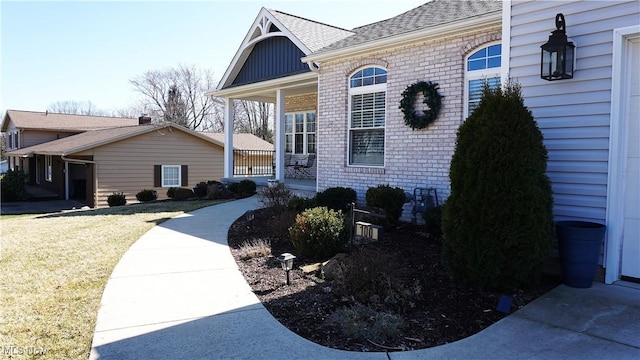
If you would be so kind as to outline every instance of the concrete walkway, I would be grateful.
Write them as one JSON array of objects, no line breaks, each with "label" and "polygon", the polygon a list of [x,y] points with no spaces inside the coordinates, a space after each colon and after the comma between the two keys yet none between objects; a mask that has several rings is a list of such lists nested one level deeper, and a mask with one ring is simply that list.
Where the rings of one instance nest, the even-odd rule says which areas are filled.
[{"label": "concrete walkway", "polygon": [[229,226],[247,210],[259,207],[256,197],[201,209],[167,221],[147,232],[128,250],[115,268],[104,291],[89,359],[337,359],[516,358],[547,359],[551,358],[606,359],[640,358],[640,289],[596,284],[590,289],[574,289],[561,286],[476,335],[444,346],[410,352],[380,353],[361,353],[341,351],[324,347],[297,336],[274,319],[255,296],[239,271],[227,246],[226,237]]}]

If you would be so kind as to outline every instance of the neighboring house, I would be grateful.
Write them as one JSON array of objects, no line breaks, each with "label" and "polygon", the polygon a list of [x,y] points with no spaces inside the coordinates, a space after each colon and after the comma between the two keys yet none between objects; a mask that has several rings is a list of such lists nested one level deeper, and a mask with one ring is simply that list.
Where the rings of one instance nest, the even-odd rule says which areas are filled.
[{"label": "neighboring house", "polygon": [[166,193],[169,187],[183,187],[192,188],[201,181],[216,180],[222,177],[222,165],[223,144],[211,138],[172,123],[159,123],[88,131],[83,133],[13,151],[9,155],[35,159],[36,184],[56,193],[63,199],[78,198],[85,201],[91,207],[107,207],[107,197],[115,192],[123,192],[129,202],[136,202],[135,194],[144,189],[153,189],[157,191],[159,199],[167,199]]},{"label": "neighboring house", "polygon": [[[249,133],[242,133],[238,134],[233,134],[234,175],[252,176],[271,175],[273,172],[275,148],[273,144]],[[224,143],[224,133],[202,132],[203,135],[213,138],[219,142]]]},{"label": "neighboring house", "polygon": [[[624,275],[640,279],[640,243],[638,146],[640,142],[638,92],[640,2],[636,1],[478,1],[434,0],[390,19],[347,30],[273,10],[261,9],[213,95],[226,98],[225,129],[233,129],[233,99],[267,101],[275,104],[275,122],[276,180],[285,181],[285,155],[317,154],[316,191],[336,186],[347,186],[356,189],[361,202],[368,187],[384,184],[400,187],[409,192],[416,188],[435,187],[442,199],[449,195],[449,167],[458,128],[477,104],[483,81],[496,86],[510,77],[521,83],[525,100],[541,128],[549,154],[548,173],[553,183],[555,218],[604,222],[608,227],[603,265],[608,284]],[[568,34],[577,44],[574,79],[549,82],[540,78],[540,47],[555,28],[556,13],[565,13]],[[414,131],[405,125],[399,106],[402,92],[417,80],[439,83],[439,93],[444,96],[440,115],[428,128]],[[225,151],[225,177],[233,176],[233,153],[229,146]],[[226,144],[233,142],[230,133],[225,133]]]},{"label": "neighboring house", "polygon": [[[74,135],[85,131],[124,126],[139,125],[139,118],[127,118],[79,115],[13,110],[7,110],[4,117],[0,131],[6,135],[7,152]],[[29,167],[35,165],[32,161],[14,156],[8,156],[8,169],[15,169],[19,168],[30,174]],[[35,182],[35,177],[30,180]]]}]

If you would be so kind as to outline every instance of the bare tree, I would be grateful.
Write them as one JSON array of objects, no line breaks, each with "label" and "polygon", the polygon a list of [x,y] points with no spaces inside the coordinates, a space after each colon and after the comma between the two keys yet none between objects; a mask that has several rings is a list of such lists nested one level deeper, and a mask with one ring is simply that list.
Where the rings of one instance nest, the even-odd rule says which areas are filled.
[{"label": "bare tree", "polygon": [[106,115],[106,112],[97,108],[91,101],[72,101],[58,101],[54,103],[49,105],[47,110],[54,113],[68,114],[85,115]]},{"label": "bare tree", "polygon": [[238,132],[242,132],[251,133],[269,142],[273,142],[273,132],[269,125],[270,115],[272,111],[271,103],[240,100],[236,102],[236,112],[238,120],[237,129]]},{"label": "bare tree", "polygon": [[175,122],[194,130],[216,130],[216,120],[214,114],[222,103],[221,99],[213,98],[205,95],[205,91],[215,87],[212,71],[198,69],[194,66],[179,65],[178,67],[161,70],[148,71],[142,75],[130,80],[133,89],[143,95],[146,111],[152,118]]}]

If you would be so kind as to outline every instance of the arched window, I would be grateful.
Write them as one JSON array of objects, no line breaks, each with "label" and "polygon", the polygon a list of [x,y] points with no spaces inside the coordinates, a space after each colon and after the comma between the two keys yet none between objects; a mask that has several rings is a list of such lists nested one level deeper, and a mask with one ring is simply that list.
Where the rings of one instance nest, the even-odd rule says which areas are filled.
[{"label": "arched window", "polygon": [[368,67],[356,71],[349,79],[349,148],[348,161],[349,165],[362,166],[384,166],[384,149],[386,110],[386,93],[387,71],[379,67]]},{"label": "arched window", "polygon": [[482,92],[483,85],[485,81],[492,87],[498,87],[501,83],[501,44],[498,43],[484,47],[474,52],[466,58],[465,65],[465,101],[464,118],[468,117],[473,110],[479,103]]}]

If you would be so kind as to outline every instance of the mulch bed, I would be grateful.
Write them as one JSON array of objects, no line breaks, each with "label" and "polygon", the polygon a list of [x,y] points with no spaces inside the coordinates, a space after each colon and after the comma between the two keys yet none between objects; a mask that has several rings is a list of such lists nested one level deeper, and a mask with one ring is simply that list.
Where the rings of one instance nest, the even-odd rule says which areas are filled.
[{"label": "mulch bed", "polygon": [[[449,343],[473,335],[508,315],[496,310],[501,295],[513,296],[511,313],[560,284],[558,276],[546,275],[538,286],[510,294],[503,294],[476,289],[456,283],[442,261],[442,252],[440,240],[431,236],[420,225],[404,224],[393,231],[385,233],[383,241],[358,246],[358,251],[364,247],[381,250],[390,260],[389,266],[397,270],[397,276],[402,283],[418,289],[410,301],[402,306],[385,307],[385,311],[392,311],[403,319],[403,324],[398,333],[382,343],[369,340],[353,339],[343,335],[337,325],[328,319],[339,308],[355,305],[356,301],[353,296],[345,296],[336,291],[333,282],[323,279],[317,274],[304,274],[299,266],[315,263],[319,260],[298,258],[291,273],[291,284],[287,287],[285,274],[276,256],[284,252],[296,253],[290,240],[274,237],[274,220],[276,216],[266,208],[254,212],[255,217],[251,222],[243,216],[234,223],[228,232],[228,240],[233,256],[253,291],[272,315],[293,332],[316,343],[333,348],[354,351],[385,351],[422,349]],[[270,241],[272,255],[241,260],[239,248],[242,243],[251,239],[261,239]]]}]

